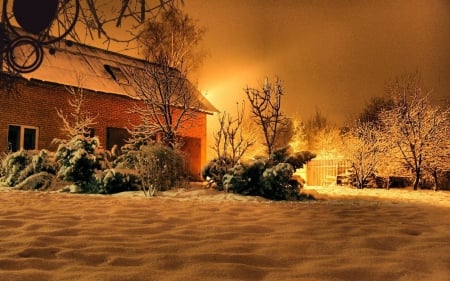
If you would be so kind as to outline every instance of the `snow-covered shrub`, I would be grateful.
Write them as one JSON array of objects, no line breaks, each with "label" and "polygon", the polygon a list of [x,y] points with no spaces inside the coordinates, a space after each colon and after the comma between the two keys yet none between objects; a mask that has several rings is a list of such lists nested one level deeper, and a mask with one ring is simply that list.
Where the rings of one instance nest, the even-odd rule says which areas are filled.
[{"label": "snow-covered shrub", "polygon": [[253,195],[250,186],[252,186],[250,182],[251,181],[248,175],[248,167],[242,163],[238,163],[229,170],[223,177],[223,186],[224,190],[228,192],[230,191],[241,194],[248,195]]},{"label": "snow-covered shrub", "polygon": [[6,174],[6,167],[4,165],[4,159],[6,158],[7,154],[8,153],[1,153],[0,156],[0,183],[1,181]]},{"label": "snow-covered shrub", "polygon": [[95,179],[94,174],[97,170],[101,170],[106,168],[106,157],[104,152],[98,151],[99,141],[97,137],[74,136],[69,142],[61,143],[58,148],[56,154],[56,158],[59,169],[57,175],[61,179],[74,182],[83,192],[96,193],[100,190]]},{"label": "snow-covered shrub", "polygon": [[108,194],[116,193],[126,191],[134,191],[139,189],[139,183],[138,175],[136,171],[131,169],[118,169],[110,168],[102,171],[98,171],[95,176],[98,187],[98,192]]},{"label": "snow-covered shrub", "polygon": [[223,177],[229,170],[233,165],[231,159],[223,157],[215,158],[206,164],[202,169],[201,174],[203,178],[208,181],[209,187],[214,183],[218,190],[223,190]]},{"label": "snow-covered shrub", "polygon": [[272,154],[270,159],[261,157],[244,164],[240,163],[231,168],[223,177],[223,185],[225,190],[245,195],[261,196],[269,199],[278,200],[297,200],[301,199],[300,191],[301,185],[292,177],[297,168],[301,167],[310,160],[316,156],[308,151],[291,153],[287,147],[276,151]]},{"label": "snow-covered shrub", "polygon": [[55,175],[44,171],[29,176],[24,180],[18,184],[14,187],[15,189],[24,190],[46,189],[50,187],[54,179]]},{"label": "snow-covered shrub", "polygon": [[279,163],[272,167],[265,169],[260,178],[260,181],[262,196],[277,200],[295,200],[299,199],[299,186],[296,180],[290,180],[295,171],[292,165],[288,163]]},{"label": "snow-covered shrub", "polygon": [[141,188],[147,196],[153,196],[159,191],[164,191],[183,183],[186,179],[185,158],[183,152],[158,143],[141,146],[138,151],[128,151],[132,154],[125,158],[134,162],[134,168],[137,172],[140,182]]},{"label": "snow-covered shrub", "polygon": [[4,173],[2,180],[9,186],[15,186],[19,184],[32,175],[44,172],[51,174],[55,174],[54,160],[50,152],[44,149],[39,151],[35,150],[23,150],[23,149],[16,152],[13,152],[6,155],[2,162]]}]

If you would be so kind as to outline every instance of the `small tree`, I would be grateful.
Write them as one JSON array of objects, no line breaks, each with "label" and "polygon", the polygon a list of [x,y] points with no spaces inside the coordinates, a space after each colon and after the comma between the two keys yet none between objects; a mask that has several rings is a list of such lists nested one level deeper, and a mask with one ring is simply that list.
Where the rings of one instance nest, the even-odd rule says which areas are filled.
[{"label": "small tree", "polygon": [[213,134],[214,140],[215,140],[213,148],[218,158],[229,158],[232,165],[236,164],[250,147],[257,141],[253,138],[248,138],[249,136],[244,134],[243,128],[244,112],[245,107],[243,102],[240,110],[238,104],[237,115],[235,118],[228,113],[224,112],[218,115],[219,126],[219,130]]},{"label": "small tree", "polygon": [[[84,91],[82,87],[78,86],[77,88],[71,87],[66,87],[66,89],[70,95],[68,99],[68,105],[71,110],[68,114],[62,109],[56,109],[58,117],[60,118],[63,124],[62,131],[66,137],[64,140],[56,139],[55,138],[54,142],[61,142],[68,141],[77,136],[89,136],[91,128],[96,124],[95,120],[98,116],[93,116],[90,112],[85,109],[85,102]],[[81,86],[81,79],[79,76],[78,81]]]},{"label": "small tree", "polygon": [[445,140],[448,140],[448,134],[446,130],[449,121],[448,112],[448,108],[443,110],[430,104],[428,94],[423,93],[421,85],[422,82],[419,73],[414,73],[399,77],[389,88],[390,93],[394,98],[394,108],[381,112],[381,120],[384,128],[385,138],[390,140],[393,146],[399,151],[403,161],[413,174],[413,189],[417,189],[424,173],[424,168],[428,162],[430,167],[438,163],[438,155],[442,156],[446,152],[438,148],[445,146]]},{"label": "small tree", "polygon": [[378,129],[374,123],[357,121],[350,128],[348,132],[343,136],[344,142],[346,148],[344,152],[346,156],[351,162],[352,167],[354,174],[356,185],[358,188],[362,188],[366,186],[369,179],[371,179],[375,173],[387,147],[379,136]]},{"label": "small tree", "polygon": [[244,134],[243,122],[244,118],[244,102],[240,109],[238,104],[236,119],[229,114],[230,113],[224,112],[218,115],[219,126],[219,130],[213,134],[214,140],[214,146],[211,147],[216,153],[216,158],[210,161],[202,170],[202,177],[209,180],[209,185],[216,182],[218,190],[221,190],[223,186],[223,176],[227,173],[229,169],[236,165],[249,148],[256,142],[256,138]]},{"label": "small tree", "polygon": [[310,151],[314,151],[319,157],[335,157],[341,154],[342,147],[341,146],[341,131],[335,125],[330,123],[327,117],[318,109],[316,109],[316,114],[306,121],[305,126],[305,136],[308,148]]},{"label": "small tree", "polygon": [[281,131],[286,130],[287,118],[281,113],[281,98],[283,94],[283,90],[280,79],[276,79],[275,84],[270,83],[269,79],[267,77],[261,89],[253,88],[248,87],[244,89],[248,100],[250,103],[252,116],[257,125],[261,127],[264,137],[264,142],[269,156],[277,148],[275,147],[277,138]]}]

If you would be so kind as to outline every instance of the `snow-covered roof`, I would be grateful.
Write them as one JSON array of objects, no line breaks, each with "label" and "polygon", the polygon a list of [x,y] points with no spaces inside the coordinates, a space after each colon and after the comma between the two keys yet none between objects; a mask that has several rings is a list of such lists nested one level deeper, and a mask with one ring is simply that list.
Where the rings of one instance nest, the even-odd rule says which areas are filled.
[{"label": "snow-covered roof", "polygon": [[[132,85],[130,77],[127,77],[127,72],[123,70],[128,67],[136,67],[143,68],[147,62],[143,60],[102,49],[76,43],[67,44],[61,43],[59,45],[64,47],[51,46],[56,52],[50,52],[50,47],[44,45],[44,56],[43,61],[39,68],[32,72],[20,74],[29,81],[33,79],[48,82],[69,86],[78,87],[94,91],[127,96],[133,98],[137,98],[135,89]],[[209,113],[219,112],[198,90],[196,97],[201,105],[199,110]]]}]

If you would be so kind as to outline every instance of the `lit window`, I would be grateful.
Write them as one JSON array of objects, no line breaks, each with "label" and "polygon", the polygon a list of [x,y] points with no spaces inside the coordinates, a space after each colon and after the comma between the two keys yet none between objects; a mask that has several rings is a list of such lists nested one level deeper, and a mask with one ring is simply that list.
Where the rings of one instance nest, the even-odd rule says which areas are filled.
[{"label": "lit window", "polygon": [[17,151],[21,149],[29,150],[33,150],[37,149],[38,135],[38,128],[36,127],[16,125],[8,125],[8,150],[13,152]]}]

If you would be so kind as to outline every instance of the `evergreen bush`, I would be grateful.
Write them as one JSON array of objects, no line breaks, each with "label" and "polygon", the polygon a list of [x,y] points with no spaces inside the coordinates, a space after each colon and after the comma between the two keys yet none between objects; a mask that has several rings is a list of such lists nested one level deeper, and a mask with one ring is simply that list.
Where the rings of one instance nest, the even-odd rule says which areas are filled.
[{"label": "evergreen bush", "polygon": [[127,191],[134,191],[139,189],[140,182],[138,178],[138,175],[135,170],[129,169],[117,169],[111,168],[101,171],[97,172],[95,176],[96,182],[98,186],[98,193],[110,194],[122,192]]},{"label": "evergreen bush", "polygon": [[56,153],[56,158],[59,169],[57,174],[59,178],[67,181],[71,181],[80,188],[83,192],[94,193],[98,193],[100,190],[100,186],[98,185],[94,175],[96,171],[105,169],[107,166],[107,162],[105,153],[98,150],[99,144],[98,138],[94,137],[86,137],[78,135],[72,138],[70,141],[60,144]]},{"label": "evergreen bush", "polygon": [[232,159],[225,157],[221,157],[219,158],[215,158],[209,162],[202,169],[201,174],[203,178],[208,181],[208,185],[210,186],[214,183],[218,190],[223,190],[223,179],[225,174],[232,168],[233,164]]},{"label": "evergreen bush", "polygon": [[246,195],[261,196],[269,199],[278,200],[298,200],[302,198],[300,191],[301,186],[292,177],[296,169],[300,168],[311,159],[316,156],[308,151],[291,153],[288,147],[284,148],[274,151],[269,159],[261,157],[253,160],[247,163],[238,163],[227,172],[223,177],[223,182],[224,190]]},{"label": "evergreen bush", "polygon": [[[13,187],[25,181],[30,176],[44,172],[47,174],[55,174],[55,164],[51,153],[44,149],[39,151],[35,150],[22,150],[24,149],[7,154],[2,161],[3,173],[2,181],[6,183],[7,186]],[[36,188],[40,187],[39,183],[35,187]]]}]

